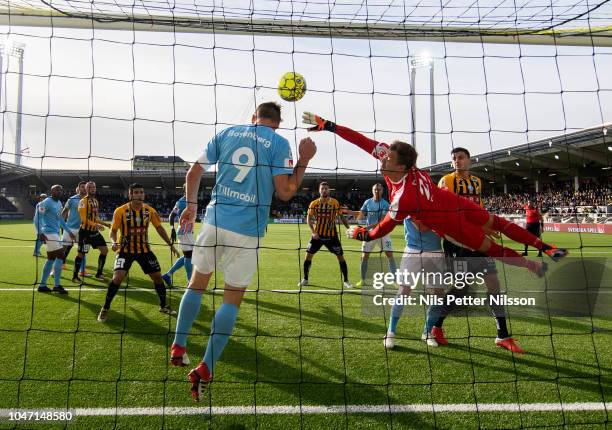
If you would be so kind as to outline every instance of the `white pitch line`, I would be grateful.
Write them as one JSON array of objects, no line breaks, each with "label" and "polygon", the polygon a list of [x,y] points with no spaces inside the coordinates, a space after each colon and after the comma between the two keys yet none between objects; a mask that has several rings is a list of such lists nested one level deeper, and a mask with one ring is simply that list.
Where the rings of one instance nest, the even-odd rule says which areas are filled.
[{"label": "white pitch line", "polygon": [[[604,411],[612,409],[612,403],[594,402],[582,402],[578,403],[533,403],[519,404],[515,403],[449,404],[362,405],[312,405],[244,406],[184,407],[144,407],[122,408],[83,408],[69,409],[73,414],[73,418],[103,416],[159,416],[164,415],[173,416],[208,415],[281,415],[304,414],[334,414],[357,413],[375,414],[402,413],[470,413],[493,412],[553,412],[562,411],[566,412],[585,411]],[[47,409],[37,410],[0,409],[0,417],[5,418],[16,412],[43,412]]]}]

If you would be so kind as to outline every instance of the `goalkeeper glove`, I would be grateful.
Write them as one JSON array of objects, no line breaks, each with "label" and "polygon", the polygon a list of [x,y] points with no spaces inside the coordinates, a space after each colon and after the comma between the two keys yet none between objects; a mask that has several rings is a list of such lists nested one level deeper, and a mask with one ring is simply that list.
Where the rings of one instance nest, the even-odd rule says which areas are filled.
[{"label": "goalkeeper glove", "polygon": [[346,230],[346,234],[348,238],[368,242],[372,240],[369,235],[367,229],[361,226],[353,226]]},{"label": "goalkeeper glove", "polygon": [[308,112],[304,112],[302,116],[303,123],[314,126],[307,129],[310,131],[318,131],[327,130],[325,131],[335,132],[336,128],[336,124],[332,121],[326,120],[319,116],[315,114]]},{"label": "goalkeeper glove", "polygon": [[177,236],[176,231],[174,227],[175,226],[172,226],[171,231],[171,236],[170,234],[171,239],[171,243],[174,244],[176,241]]}]

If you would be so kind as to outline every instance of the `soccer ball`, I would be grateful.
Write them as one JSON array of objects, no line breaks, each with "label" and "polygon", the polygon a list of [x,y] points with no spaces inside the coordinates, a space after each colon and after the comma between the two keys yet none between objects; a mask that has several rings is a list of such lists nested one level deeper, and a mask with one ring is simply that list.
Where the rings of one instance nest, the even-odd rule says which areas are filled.
[{"label": "soccer ball", "polygon": [[306,82],[304,78],[301,74],[292,72],[287,72],[281,77],[278,88],[278,92],[281,98],[286,101],[290,101],[294,102],[299,100],[305,95],[306,89]]}]

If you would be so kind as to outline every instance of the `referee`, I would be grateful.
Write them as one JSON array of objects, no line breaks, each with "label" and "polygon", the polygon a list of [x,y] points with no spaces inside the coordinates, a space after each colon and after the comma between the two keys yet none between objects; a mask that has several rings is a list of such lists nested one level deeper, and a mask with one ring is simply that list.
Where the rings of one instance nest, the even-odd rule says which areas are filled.
[{"label": "referee", "polygon": [[[526,218],[526,229],[531,233],[539,238],[541,237],[541,233],[543,229],[543,218],[539,210],[535,205],[533,201],[529,201],[524,207]],[[528,253],[528,247],[529,246],[525,245],[525,249],[522,255],[527,257]],[[542,252],[543,251],[539,250],[538,257],[542,257]]]}]

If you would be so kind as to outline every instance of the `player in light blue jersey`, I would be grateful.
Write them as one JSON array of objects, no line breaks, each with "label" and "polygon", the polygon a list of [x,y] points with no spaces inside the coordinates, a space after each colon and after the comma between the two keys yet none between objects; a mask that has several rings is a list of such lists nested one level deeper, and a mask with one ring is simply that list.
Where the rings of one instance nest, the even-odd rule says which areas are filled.
[{"label": "player in light blue jersey", "polygon": [[[87,195],[86,186],[87,181],[80,181],[76,188],[76,194],[68,198],[65,204],[62,212],[62,216],[66,221],[68,228],[64,230],[62,238],[64,246],[63,269],[65,268],[66,260],[74,244],[78,242],[78,234],[81,224],[81,220],[78,208],[80,200]],[[84,256],[80,267],[81,276],[88,276],[85,269],[86,267],[86,256]],[[72,233],[77,239],[73,241],[69,233]]]},{"label": "player in light blue jersey", "polygon": [[193,225],[197,211],[197,197],[201,176],[207,166],[217,165],[216,181],[193,255],[194,271],[180,305],[175,338],[171,350],[171,363],[176,366],[183,366],[189,363],[186,353],[187,336],[199,311],[203,294],[213,273],[218,268],[222,268],[225,283],[223,302],[214,315],[211,327],[211,334],[201,363],[189,373],[192,397],[199,401],[203,387],[212,379],[216,364],[224,349],[233,330],[244,292],[257,268],[258,248],[265,233],[273,193],[284,202],[290,200],[299,189],[306,167],[316,152],[316,146],[310,138],[301,139],[299,146],[299,157],[295,168],[288,141],[275,132],[281,123],[280,106],[272,102],[259,104],[252,118],[252,125],[231,127],[220,132],[205,146],[203,153],[186,175],[186,193],[188,205],[183,211],[180,220],[182,226]]},{"label": "player in light blue jersey", "polygon": [[[35,228],[36,233],[35,248],[33,252],[33,257],[42,257],[40,250],[42,246],[42,241],[39,239],[38,234],[38,230]],[[35,217],[38,210],[38,206],[43,200],[47,198],[47,194],[41,193],[38,198],[38,202],[35,207]]]},{"label": "player in light blue jersey", "polygon": [[[446,261],[439,236],[418,221],[408,218],[404,219],[404,233],[406,245],[400,266],[400,273],[444,273],[446,269]],[[422,339],[430,346],[437,348],[438,344],[432,331],[441,311],[441,307],[437,305],[430,305],[427,310],[426,319],[423,330]],[[395,344],[395,337],[397,326],[403,312],[404,307],[398,299],[392,307],[388,329],[384,341],[385,348],[392,349]],[[426,294],[433,294],[442,298],[444,292],[444,285],[436,282],[440,280],[433,276],[433,283],[424,284]],[[397,293],[396,298],[407,297],[417,285],[400,285]]]},{"label": "player in light blue jersey", "polygon": [[[358,215],[358,219],[366,218],[366,227],[368,230],[376,226],[385,216],[389,209],[389,203],[382,197],[383,191],[383,187],[379,182],[372,186],[372,198],[368,199],[364,202]],[[369,255],[374,249],[379,244],[381,251],[385,253],[388,259],[388,266],[391,274],[396,272],[396,264],[394,259],[391,239],[389,234],[379,239],[367,242],[362,242],[361,270],[361,279],[356,286],[364,286],[366,281],[366,276],[368,265]]]},{"label": "player in light blue jersey", "polygon": [[[51,196],[46,199],[37,205],[37,209],[34,219],[34,223],[39,239],[45,244],[47,251],[47,260],[43,268],[41,279],[38,289],[39,292],[46,292],[55,291],[63,294],[68,292],[60,285],[60,280],[62,268],[63,248],[62,242],[60,236],[60,227],[64,229],[69,229],[62,216],[62,205],[59,199],[62,192],[62,185],[54,185],[51,189]],[[54,274],[54,286],[53,291],[46,286],[47,280],[53,268]],[[77,238],[71,233],[72,241]]]},{"label": "player in light blue jersey", "polygon": [[[171,227],[171,240],[173,244],[176,241],[178,236],[179,246],[183,254],[180,258],[176,260],[173,266],[161,277],[169,288],[173,287],[172,275],[182,267],[185,267],[188,282],[192,273],[192,256],[194,245],[193,228],[189,226],[179,226],[178,235],[174,225],[176,220],[187,206],[187,200],[184,194],[175,204],[170,216],[169,220]],[[185,183],[183,186],[183,193],[185,190]]]}]

